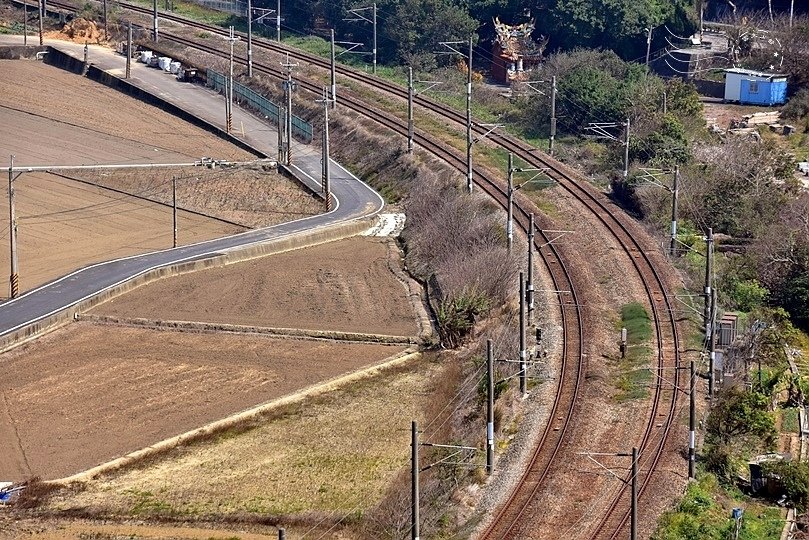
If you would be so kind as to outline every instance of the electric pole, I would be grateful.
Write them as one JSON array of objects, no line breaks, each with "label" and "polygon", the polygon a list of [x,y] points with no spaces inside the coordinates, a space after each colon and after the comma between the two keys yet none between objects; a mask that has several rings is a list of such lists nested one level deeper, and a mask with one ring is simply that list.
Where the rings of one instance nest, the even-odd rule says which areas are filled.
[{"label": "electric pole", "polygon": [[288,141],[284,138],[286,137],[287,111],[286,107],[279,107],[278,130],[278,160],[279,164],[288,164],[287,155]]},{"label": "electric pole", "polygon": [[513,206],[514,192],[516,191],[513,186],[513,175],[515,171],[513,164],[513,155],[510,151],[508,155],[508,189],[507,193],[508,197],[507,220],[507,229],[508,251],[511,252],[513,241]]},{"label": "electric pole", "polygon": [[413,106],[414,95],[413,76],[413,72],[412,67],[408,67],[408,103],[407,107],[408,129],[408,133],[407,152],[412,154],[413,148],[414,129]]},{"label": "electric pole", "polygon": [[373,74],[377,74],[377,5],[374,1],[373,6],[373,46],[372,50],[373,58]]},{"label": "electric pole", "polygon": [[10,241],[10,263],[11,267],[10,278],[10,298],[16,298],[19,292],[18,260],[17,257],[17,223],[15,211],[15,196],[13,183],[14,181],[14,155],[11,155],[8,177],[9,181],[9,219]]},{"label": "electric pole", "polygon": [[472,147],[473,143],[472,132],[472,115],[471,111],[472,89],[472,63],[473,41],[473,35],[469,39],[468,62],[468,72],[466,94],[466,115],[467,147],[467,191],[472,194],[473,186],[473,182],[472,177],[473,173],[472,164]]},{"label": "electric pole", "polygon": [[631,488],[631,516],[630,539],[633,540],[637,540],[638,523],[638,451],[636,447],[632,447]]},{"label": "electric pole", "polygon": [[177,233],[178,229],[177,224],[177,209],[176,186],[176,177],[172,175],[172,204],[173,226],[173,247],[176,248],[177,246]]},{"label": "electric pole", "polygon": [[252,78],[253,74],[252,47],[252,0],[247,0],[248,37],[247,44],[247,53],[248,77]]},{"label": "electric pole", "polygon": [[234,26],[229,26],[229,37],[227,39],[230,44],[229,71],[229,80],[226,99],[227,104],[226,108],[227,112],[226,125],[226,131],[229,135],[232,130],[232,118],[233,96],[233,92],[234,82],[233,78],[234,62],[234,43],[240,39],[234,34]]},{"label": "electric pole", "polygon": [[417,422],[412,420],[411,433],[411,540],[419,540],[420,536],[419,501],[419,474],[418,435]]},{"label": "electric pole", "polygon": [[286,539],[285,530],[284,528],[279,528],[278,531],[278,540],[284,540]]},{"label": "electric pole", "polygon": [[534,303],[533,265],[534,223],[534,214],[530,213],[528,237],[528,251],[527,292],[526,290],[527,312],[528,316],[527,321],[528,326],[532,325],[533,321]]},{"label": "electric pole", "polygon": [[647,70],[648,70],[650,59],[650,51],[651,47],[652,35],[653,28],[649,27],[648,29],[647,40],[647,44],[646,59],[645,63]]},{"label": "electric pole", "polygon": [[624,166],[623,177],[625,181],[628,177],[629,159],[629,149],[630,127],[630,119],[628,118],[626,119],[625,128],[624,153]]},{"label": "electric pole", "polygon": [[28,0],[24,0],[24,46],[27,46],[28,22],[27,1]]},{"label": "electric pole", "polygon": [[493,363],[494,363],[492,342],[489,338],[487,341],[487,426],[486,431],[487,435],[486,458],[486,471],[489,476],[493,471],[494,447],[494,376]]},{"label": "electric pole", "polygon": [[550,130],[549,147],[549,152],[550,156],[553,156],[554,148],[554,143],[556,132],[557,123],[556,114],[556,105],[557,83],[556,76],[552,76],[551,110]]},{"label": "electric pole", "polygon": [[292,78],[292,69],[298,64],[292,64],[287,56],[286,64],[282,64],[287,70],[287,79],[284,83],[287,110],[285,126],[285,139],[287,143],[286,152],[286,165],[291,165],[292,151],[292,93],[295,89],[296,85]]},{"label": "electric pole", "polygon": [[526,380],[527,362],[526,339],[526,329],[525,325],[526,315],[526,306],[524,272],[519,272],[520,288],[520,309],[519,314],[520,320],[519,325],[520,329],[519,371],[519,382],[520,392],[523,398],[527,396]]},{"label": "electric pole", "polygon": [[45,0],[40,0],[39,3],[39,45],[42,46],[43,44],[43,36],[44,28],[43,30],[45,8],[44,3]]},{"label": "electric pole", "polygon": [[331,38],[330,51],[331,62],[330,66],[331,80],[331,95],[332,107],[336,106],[337,95],[336,76],[335,42],[335,32],[332,28],[330,34]]},{"label": "electric pole", "polygon": [[158,33],[158,19],[157,0],[153,0],[153,38],[155,43],[157,43],[159,38]]},{"label": "electric pole", "polygon": [[713,312],[713,290],[712,286],[713,262],[713,237],[712,228],[709,228],[706,240],[706,266],[704,290],[705,305],[704,308],[704,314],[705,336],[708,341],[710,357],[709,366],[709,396],[713,397],[714,387],[714,371],[715,353],[712,349],[713,322],[712,318]]},{"label": "electric pole", "polygon": [[328,112],[329,106],[328,91],[324,86],[323,92],[324,114],[324,122],[322,147],[322,189],[324,194],[326,207],[327,212],[331,210],[330,171],[329,144],[329,119]]},{"label": "electric pole", "polygon": [[105,41],[107,40],[109,35],[108,32],[108,19],[107,0],[103,0],[103,4],[104,26],[104,37]]},{"label": "electric pole", "polygon": [[127,43],[127,54],[125,76],[126,79],[130,79],[131,73],[132,43],[133,37],[132,21],[128,22]]},{"label": "electric pole", "polygon": [[281,0],[277,0],[276,19],[276,32],[277,36],[276,37],[278,42],[281,43]]},{"label": "electric pole", "polygon": [[693,358],[690,362],[690,381],[689,404],[689,437],[688,460],[688,475],[689,479],[695,479],[695,438],[696,416],[696,372]]},{"label": "electric pole", "polygon": [[678,209],[679,185],[679,176],[680,178],[679,166],[675,166],[672,193],[672,203],[671,226],[670,250],[670,254],[673,258],[676,253],[677,231]]},{"label": "electric pole", "polygon": [[715,330],[716,308],[716,289],[712,289],[711,294],[711,300],[710,311],[711,315],[710,326],[710,335],[708,341],[710,360],[710,365],[711,373],[709,379],[709,396],[712,398],[715,390],[716,382],[715,372],[716,370],[716,361],[715,342],[716,334]]}]

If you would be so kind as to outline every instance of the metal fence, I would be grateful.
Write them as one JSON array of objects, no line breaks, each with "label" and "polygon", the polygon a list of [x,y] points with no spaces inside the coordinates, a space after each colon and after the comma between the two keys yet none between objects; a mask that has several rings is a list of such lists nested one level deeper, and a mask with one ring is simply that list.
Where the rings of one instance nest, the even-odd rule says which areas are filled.
[{"label": "metal fence", "polygon": [[[240,104],[257,112],[276,125],[279,123],[279,107],[268,99],[234,80],[233,91],[234,99]],[[309,144],[313,138],[313,126],[297,116],[292,115],[292,135],[303,142]],[[215,90],[224,92],[226,80],[225,76],[211,69],[207,69],[207,85]]]}]

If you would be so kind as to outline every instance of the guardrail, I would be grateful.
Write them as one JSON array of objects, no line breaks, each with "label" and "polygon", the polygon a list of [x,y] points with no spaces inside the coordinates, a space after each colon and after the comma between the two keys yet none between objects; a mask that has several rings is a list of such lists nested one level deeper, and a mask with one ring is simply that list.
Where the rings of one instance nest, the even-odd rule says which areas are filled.
[{"label": "guardrail", "polygon": [[[233,90],[234,99],[239,103],[259,113],[278,126],[279,119],[279,106],[246,86],[234,81]],[[307,144],[313,140],[313,126],[297,116],[292,115],[292,136]],[[225,91],[226,76],[211,69],[207,69],[207,85],[218,91]]]}]

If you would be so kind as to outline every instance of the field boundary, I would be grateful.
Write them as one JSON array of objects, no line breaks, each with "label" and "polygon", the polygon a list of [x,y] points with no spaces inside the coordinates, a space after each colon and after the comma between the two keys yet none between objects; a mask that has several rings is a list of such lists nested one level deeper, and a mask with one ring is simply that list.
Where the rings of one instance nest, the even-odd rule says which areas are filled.
[{"label": "field boundary", "polygon": [[77,483],[85,483],[101,475],[119,471],[170,451],[178,446],[206,440],[225,430],[236,427],[276,409],[292,404],[300,403],[310,398],[330,392],[350,383],[373,377],[387,370],[407,363],[421,357],[421,353],[410,348],[385,359],[380,363],[319,383],[312,385],[292,394],[264,403],[195,429],[159,442],[84,471],[64,478],[45,482],[51,486],[64,487]]}]

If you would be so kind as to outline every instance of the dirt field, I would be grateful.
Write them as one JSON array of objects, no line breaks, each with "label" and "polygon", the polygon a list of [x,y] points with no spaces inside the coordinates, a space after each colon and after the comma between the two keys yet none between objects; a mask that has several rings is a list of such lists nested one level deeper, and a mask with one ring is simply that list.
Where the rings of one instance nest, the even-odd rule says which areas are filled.
[{"label": "dirt field", "polygon": [[14,481],[36,474],[48,479],[68,475],[220,418],[380,360],[401,351],[401,347],[295,340],[281,340],[256,336],[152,331],[76,323],[0,357],[3,373],[0,383],[0,479]]},{"label": "dirt field", "polygon": [[96,307],[91,313],[111,316],[237,324],[259,326],[359,332],[409,336],[417,333],[413,311],[404,285],[395,278],[388,265],[401,265],[399,251],[385,240],[367,237],[358,237],[228,266],[165,279],[143,287]]},{"label": "dirt field", "polygon": [[[6,166],[9,155],[15,154],[15,165],[188,162],[207,156],[240,161],[254,157],[215,136],[148,105],[76,75],[37,62],[0,60],[0,124],[14,128],[0,131],[0,160]],[[90,263],[172,246],[171,208],[41,173],[26,173],[16,179],[21,290],[25,290]],[[296,218],[319,211],[313,200],[281,176],[258,171],[244,171],[236,175],[230,170],[207,171],[196,169],[174,169],[181,179],[178,183],[178,204],[249,225],[262,225]],[[172,172],[140,174],[132,172],[99,174],[94,177],[118,188],[168,202]],[[230,234],[242,229],[181,211],[178,236],[179,243],[189,243]],[[8,270],[0,272],[0,295],[8,294]],[[0,250],[0,268],[8,269],[8,249]],[[0,225],[0,243],[8,243],[8,224]],[[0,214],[8,215],[8,198],[0,196]],[[245,202],[244,193],[254,194],[255,199]]]}]

